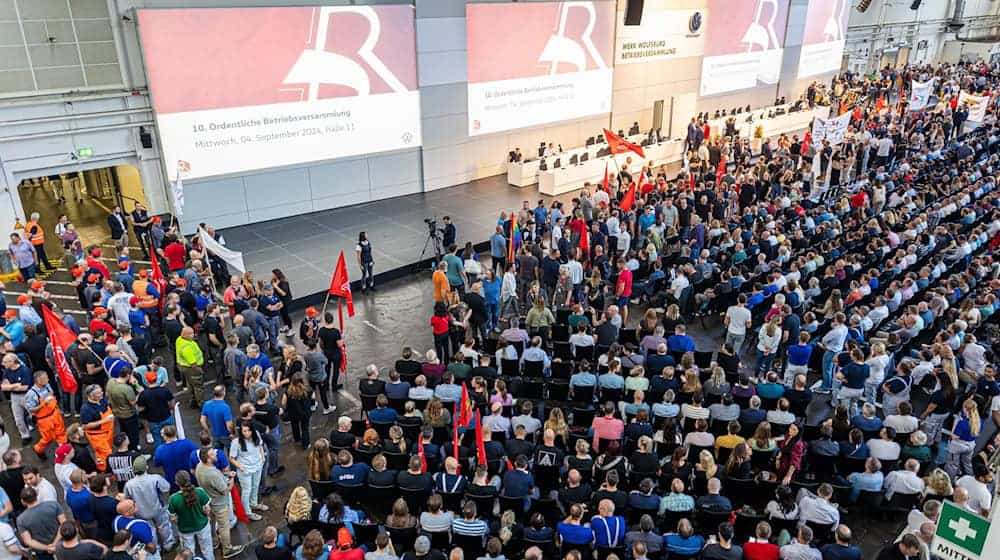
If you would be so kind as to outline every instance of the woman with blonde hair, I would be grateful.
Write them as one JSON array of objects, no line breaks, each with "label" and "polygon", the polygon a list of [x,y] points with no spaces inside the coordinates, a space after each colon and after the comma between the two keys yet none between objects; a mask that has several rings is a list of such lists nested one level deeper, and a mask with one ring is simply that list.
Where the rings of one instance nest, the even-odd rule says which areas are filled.
[{"label": "woman with blonde hair", "polygon": [[569,442],[568,431],[568,426],[563,411],[558,407],[554,407],[550,412],[549,417],[544,424],[544,429],[547,430],[551,429],[555,434],[557,439],[561,438],[564,445]]},{"label": "woman with blonde hair", "polygon": [[312,500],[306,488],[302,486],[296,486],[290,495],[285,510],[285,516],[288,523],[294,523],[300,521],[306,521],[311,519],[312,507]]},{"label": "woman with blonde hair", "polygon": [[956,419],[953,427],[951,439],[948,446],[948,457],[945,470],[956,478],[962,474],[973,475],[972,459],[975,449],[975,444],[981,429],[982,423],[976,402],[970,397],[963,403],[960,414]]},{"label": "woman with blonde hair", "polygon": [[630,370],[624,382],[625,391],[644,391],[648,390],[649,384],[649,380],[645,375],[645,371],[643,366],[635,366]]},{"label": "woman with blonde hair", "polygon": [[392,529],[404,529],[416,527],[417,523],[417,519],[411,515],[406,501],[402,498],[398,498],[393,504],[392,511],[386,518],[386,527]]},{"label": "woman with blonde hair", "polygon": [[950,477],[947,472],[940,468],[936,468],[923,479],[925,483],[925,487],[923,491],[923,496],[936,496],[942,498],[953,496],[954,488]]},{"label": "woman with blonde hair", "polygon": [[777,447],[776,441],[772,436],[770,424],[767,421],[759,423],[749,443],[752,451],[773,452]]},{"label": "woman with blonde hair", "polygon": [[768,371],[771,367],[782,338],[782,330],[779,325],[780,315],[775,315],[765,324],[760,329],[758,335],[758,341],[757,345],[755,374],[760,377]]},{"label": "woman with blonde hair", "polygon": [[382,444],[382,452],[387,453],[400,454],[409,452],[408,442],[405,439],[403,429],[398,425],[394,424],[389,428],[388,437]]},{"label": "woman with blonde hair", "polygon": [[875,400],[878,387],[884,380],[886,367],[890,361],[885,345],[879,341],[872,344],[869,358],[865,362],[869,367],[869,375],[865,383],[865,402],[875,404]]},{"label": "woman with blonde hair", "polygon": [[306,457],[308,476],[309,480],[324,481],[330,480],[330,475],[333,467],[334,459],[330,446],[329,440],[325,438],[318,438],[310,447]]}]

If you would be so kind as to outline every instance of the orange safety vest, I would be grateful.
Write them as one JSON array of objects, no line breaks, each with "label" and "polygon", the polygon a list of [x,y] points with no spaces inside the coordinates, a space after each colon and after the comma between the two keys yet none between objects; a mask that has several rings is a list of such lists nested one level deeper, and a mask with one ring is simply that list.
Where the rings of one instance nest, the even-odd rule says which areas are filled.
[{"label": "orange safety vest", "polygon": [[[45,241],[44,230],[36,221],[28,221],[25,225],[25,231],[27,236],[33,245],[37,246],[39,245],[43,245]],[[35,233],[31,233],[34,229]]]},{"label": "orange safety vest", "polygon": [[135,296],[139,298],[139,307],[143,309],[148,309],[156,307],[158,303],[156,299],[147,291],[150,284],[148,280],[135,279],[133,283],[133,292]]}]

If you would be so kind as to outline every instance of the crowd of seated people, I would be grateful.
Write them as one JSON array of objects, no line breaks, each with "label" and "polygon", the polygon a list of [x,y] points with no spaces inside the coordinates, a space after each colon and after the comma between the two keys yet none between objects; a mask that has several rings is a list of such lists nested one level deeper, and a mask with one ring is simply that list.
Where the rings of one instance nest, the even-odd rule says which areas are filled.
[{"label": "crowd of seated people", "polygon": [[[362,525],[380,525],[397,551],[415,551],[418,559],[460,549],[465,558],[704,558],[709,559],[862,558],[855,533],[871,520],[902,512],[908,518],[898,537],[876,553],[880,558],[925,557],[943,500],[987,516],[992,509],[994,459],[983,449],[994,424],[1000,428],[1000,389],[995,370],[1000,266],[993,253],[1000,240],[997,135],[991,123],[940,145],[909,136],[888,118],[864,110],[849,133],[850,175],[842,160],[818,158],[848,177],[817,188],[832,167],[812,168],[800,146],[782,145],[757,162],[703,177],[670,179],[644,167],[652,190],[641,193],[635,209],[622,208],[614,196],[602,207],[586,188],[567,213],[560,203],[501,216],[498,232],[510,232],[510,219],[535,235],[520,242],[515,259],[478,278],[463,275],[438,301],[433,320],[435,348],[422,360],[408,347],[383,381],[374,367],[360,386],[364,417],[340,419],[337,430],[312,444],[308,455],[312,500],[337,512],[335,526],[358,530],[357,510],[366,512]],[[938,127],[950,108],[908,116],[907,130]],[[876,147],[882,137],[894,141],[889,156]],[[692,333],[718,331],[721,344]],[[641,306],[639,321],[628,322],[629,307]],[[318,516],[294,530],[311,530]]]}]

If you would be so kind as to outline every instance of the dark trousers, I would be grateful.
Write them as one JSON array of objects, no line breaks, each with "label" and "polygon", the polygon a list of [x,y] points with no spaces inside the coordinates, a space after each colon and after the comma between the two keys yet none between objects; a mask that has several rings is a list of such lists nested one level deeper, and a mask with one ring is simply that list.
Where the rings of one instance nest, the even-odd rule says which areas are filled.
[{"label": "dark trousers", "polygon": [[445,364],[450,358],[449,352],[450,332],[446,332],[434,335],[434,347],[439,359]]},{"label": "dark trousers", "polygon": [[35,245],[34,247],[38,257],[38,263],[40,267],[43,266],[46,268],[51,269],[55,268],[49,261],[46,253],[44,243],[39,245]]},{"label": "dark trousers", "polygon": [[139,451],[140,439],[140,421],[137,415],[133,415],[132,417],[126,418],[117,418],[121,432],[124,432],[128,436],[130,444],[130,449],[134,451]]},{"label": "dark trousers", "polygon": [[495,275],[502,275],[506,269],[506,258],[502,256],[498,257],[493,255],[491,258],[491,266],[493,271]]},{"label": "dark trousers", "polygon": [[329,399],[328,395],[329,391],[329,378],[328,378],[321,382],[309,381],[310,385],[314,391],[318,394],[324,409],[329,408]]},{"label": "dark trousers", "polygon": [[335,356],[329,355],[326,356],[328,360],[327,371],[329,375],[329,380],[330,386],[335,392],[337,389],[339,384],[340,368],[342,358],[339,354]]},{"label": "dark trousers", "polygon": [[300,418],[294,418],[290,420],[292,432],[293,440],[301,443],[303,449],[308,448],[310,443],[309,424],[310,417],[308,415]]}]

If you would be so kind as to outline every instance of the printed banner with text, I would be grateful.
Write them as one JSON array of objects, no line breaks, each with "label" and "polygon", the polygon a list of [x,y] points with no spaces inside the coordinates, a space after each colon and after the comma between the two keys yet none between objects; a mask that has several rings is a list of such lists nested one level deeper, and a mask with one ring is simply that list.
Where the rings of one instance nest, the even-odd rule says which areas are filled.
[{"label": "printed banner with text", "polygon": [[[230,173],[421,146],[420,105],[416,69],[413,6],[383,6],[187,9],[143,9],[137,14],[153,103],[165,161],[185,160],[191,164],[185,180]],[[172,181],[176,170],[167,168]]]},{"label": "printed banner with text", "polygon": [[708,18],[706,10],[683,10],[669,9],[669,5],[676,4],[670,0],[646,0],[641,25],[625,25],[625,11],[618,11],[615,64],[630,64],[697,56],[703,55],[705,47],[705,26]]},{"label": "printed banner with text", "polygon": [[472,136],[561,121],[610,112],[613,72],[614,4],[609,2],[559,2],[499,4],[468,4],[466,10],[468,73],[468,133]]}]

